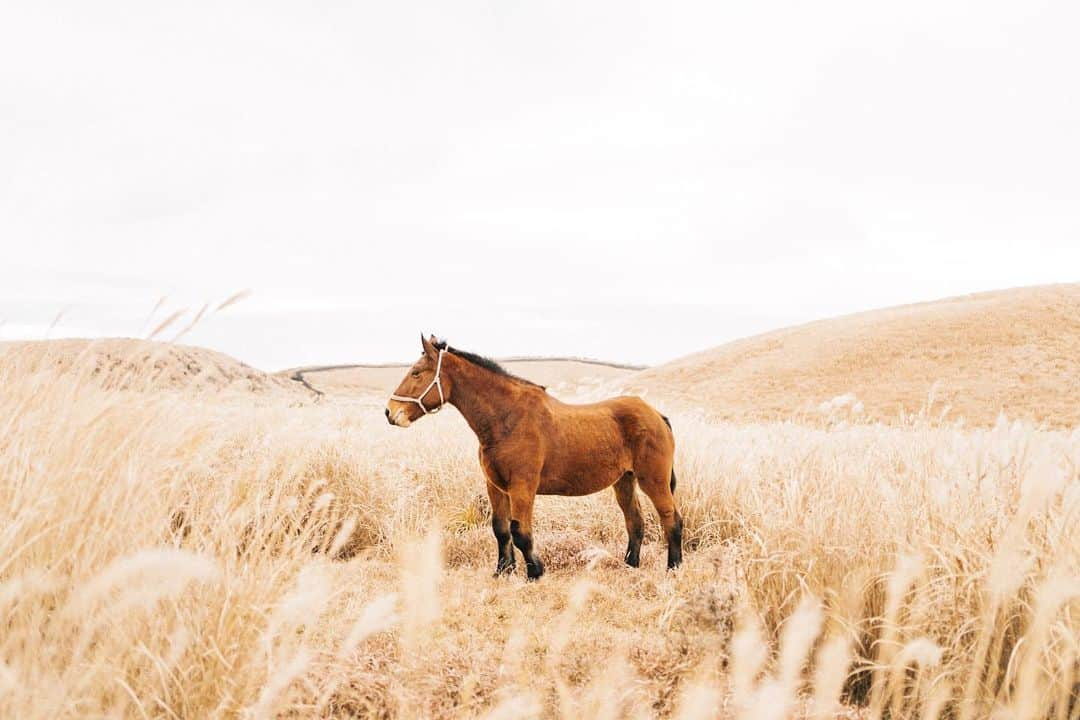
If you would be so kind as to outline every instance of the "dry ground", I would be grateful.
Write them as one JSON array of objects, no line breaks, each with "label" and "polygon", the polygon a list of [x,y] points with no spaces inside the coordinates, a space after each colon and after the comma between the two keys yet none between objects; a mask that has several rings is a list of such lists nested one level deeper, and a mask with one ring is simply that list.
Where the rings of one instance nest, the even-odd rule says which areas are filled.
[{"label": "dry ground", "polygon": [[[120,384],[96,362],[42,363],[41,347],[8,346],[0,352],[0,648],[0,717],[439,717],[715,717],[1080,718],[1080,432],[1002,421],[986,428],[959,427],[925,416],[879,425],[834,406],[829,427],[782,421],[728,423],[691,409],[671,414],[677,440],[678,500],[687,523],[686,565],[668,574],[652,516],[639,571],[623,567],[624,525],[610,492],[583,499],[540,498],[535,539],[550,572],[538,583],[492,576],[494,549],[474,439],[457,413],[445,413],[402,431],[384,423],[381,396],[357,391],[319,398],[220,357],[204,372],[244,377],[239,384],[168,372],[140,359],[148,348],[136,345]],[[593,381],[568,388],[593,393]]]}]

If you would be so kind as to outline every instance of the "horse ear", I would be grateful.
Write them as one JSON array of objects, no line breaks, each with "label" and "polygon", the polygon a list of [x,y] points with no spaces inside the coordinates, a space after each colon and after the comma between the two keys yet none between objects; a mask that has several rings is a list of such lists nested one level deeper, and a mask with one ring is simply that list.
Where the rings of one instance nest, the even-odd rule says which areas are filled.
[{"label": "horse ear", "polygon": [[424,337],[423,333],[421,333],[421,342],[424,353],[430,357],[434,357],[437,352],[433,344],[434,336],[432,336],[430,340]]}]

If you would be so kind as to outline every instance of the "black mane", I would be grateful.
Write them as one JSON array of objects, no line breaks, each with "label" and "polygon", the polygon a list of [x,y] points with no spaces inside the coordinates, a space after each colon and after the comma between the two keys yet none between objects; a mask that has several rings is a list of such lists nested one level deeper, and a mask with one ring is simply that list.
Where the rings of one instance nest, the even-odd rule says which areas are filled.
[{"label": "black mane", "polygon": [[434,347],[439,350],[445,350],[473,364],[497,374],[519,382],[538,387],[546,390],[546,387],[520,377],[509,372],[493,359],[453,347],[448,345],[447,341],[443,340],[437,340],[433,342]]}]

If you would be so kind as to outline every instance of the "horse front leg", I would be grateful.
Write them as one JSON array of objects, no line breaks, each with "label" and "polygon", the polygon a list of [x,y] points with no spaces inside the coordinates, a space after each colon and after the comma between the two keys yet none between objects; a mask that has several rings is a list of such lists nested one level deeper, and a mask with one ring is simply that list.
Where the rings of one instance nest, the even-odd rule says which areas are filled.
[{"label": "horse front leg", "polygon": [[536,492],[536,484],[529,487],[511,484],[509,492],[510,512],[510,530],[514,544],[521,553],[526,562],[527,576],[529,580],[535,580],[541,577],[544,572],[543,564],[534,552],[532,533],[532,515]]},{"label": "horse front leg", "polygon": [[510,500],[506,493],[493,485],[490,479],[486,484],[492,509],[492,529],[497,542],[498,552],[495,575],[512,574],[516,566],[510,526]]}]

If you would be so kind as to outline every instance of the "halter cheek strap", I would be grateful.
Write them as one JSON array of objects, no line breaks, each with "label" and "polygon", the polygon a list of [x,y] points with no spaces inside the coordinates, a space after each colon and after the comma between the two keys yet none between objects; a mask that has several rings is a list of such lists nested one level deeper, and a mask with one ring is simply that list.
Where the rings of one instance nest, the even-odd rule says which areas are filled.
[{"label": "halter cheek strap", "polygon": [[[444,394],[441,383],[441,368],[443,357],[446,351],[445,349],[441,349],[438,356],[434,379],[416,398],[396,395],[391,395],[389,399],[405,402],[412,402],[417,404],[421,408],[425,415],[437,413],[445,402]],[[423,403],[423,399],[433,387],[437,388],[439,396],[439,405],[429,410]]]}]

